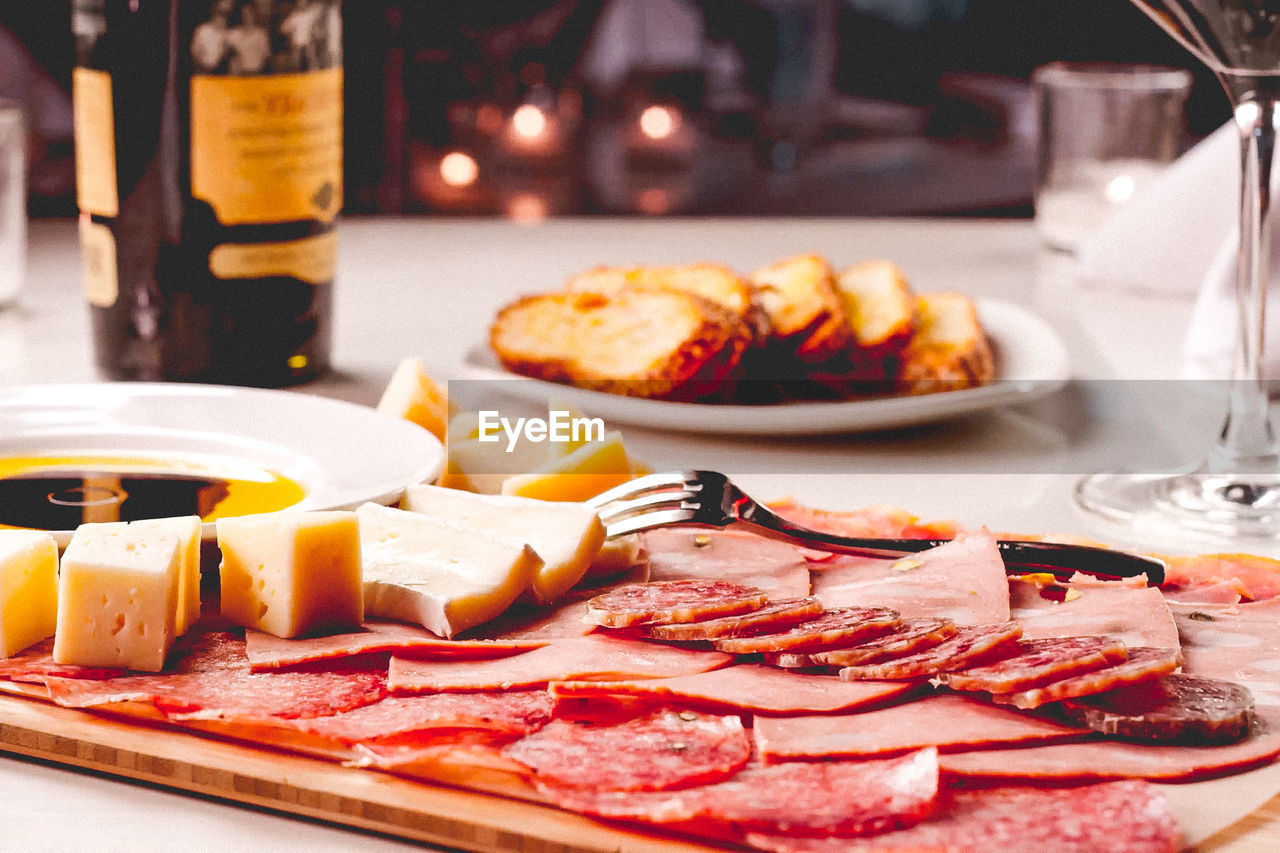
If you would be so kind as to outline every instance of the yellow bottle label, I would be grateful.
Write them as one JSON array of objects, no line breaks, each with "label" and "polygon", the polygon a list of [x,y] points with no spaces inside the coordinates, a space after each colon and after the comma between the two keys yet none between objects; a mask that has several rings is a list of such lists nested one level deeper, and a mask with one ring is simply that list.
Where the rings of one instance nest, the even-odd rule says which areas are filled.
[{"label": "yellow bottle label", "polygon": [[118,195],[116,167],[112,83],[110,75],[105,71],[76,67],[73,71],[72,88],[74,119],[74,143],[77,201],[79,209],[86,213],[112,217],[118,214]]},{"label": "yellow bottle label", "polygon": [[119,289],[116,244],[112,231],[105,225],[93,222],[85,212],[79,219],[79,229],[83,282],[87,302],[96,307],[109,308],[117,301]]},{"label": "yellow bottle label", "polygon": [[337,233],[332,231],[325,234],[289,241],[243,244],[220,244],[213,249],[209,259],[210,269],[215,276],[222,279],[254,278],[272,276],[287,276],[313,284],[327,283],[333,280],[337,255]]},{"label": "yellow bottle label", "polygon": [[303,73],[250,76],[222,76],[194,75],[191,81],[191,194],[211,205],[219,221],[226,225],[270,223],[312,219],[331,222],[342,207],[342,121],[343,73],[341,67]]}]

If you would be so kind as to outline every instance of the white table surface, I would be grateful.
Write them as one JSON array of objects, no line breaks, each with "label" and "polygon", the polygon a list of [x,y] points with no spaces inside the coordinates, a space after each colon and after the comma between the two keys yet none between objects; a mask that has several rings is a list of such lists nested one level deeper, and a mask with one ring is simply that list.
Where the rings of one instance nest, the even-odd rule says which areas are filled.
[{"label": "white table surface", "polygon": [[[879,256],[898,261],[918,291],[957,290],[1028,306],[1054,325],[1070,353],[1073,376],[1091,380],[1160,380],[1179,376],[1181,336],[1191,307],[1185,300],[1081,290],[1073,278],[1070,258],[1041,252],[1029,222],[957,220],[691,220],[573,219],[530,225],[488,220],[366,219],[342,223],[333,377],[296,389],[373,405],[399,359],[418,355],[441,381],[459,377],[464,351],[484,339],[494,310],[517,294],[555,288],[569,273],[597,265],[715,260],[745,271],[788,255],[816,250],[840,265]],[[840,436],[800,439],[737,439],[667,434],[623,426],[629,449],[658,468],[692,465],[728,471],[757,498],[793,497],[832,509],[882,503],[904,507],[925,519],[949,518],[1002,531],[1062,531],[1105,539],[1105,535],[1069,503],[1070,486],[1087,465],[1095,465],[1107,404],[1071,390],[1043,400],[896,435]],[[0,802],[7,817],[1,848],[26,851],[174,849],[179,839],[184,850],[403,850],[399,842],[0,756]],[[0,384],[95,381],[74,222],[35,222],[31,229],[28,281],[18,305],[0,311]],[[1204,412],[1206,430],[1216,430],[1221,412]]]}]

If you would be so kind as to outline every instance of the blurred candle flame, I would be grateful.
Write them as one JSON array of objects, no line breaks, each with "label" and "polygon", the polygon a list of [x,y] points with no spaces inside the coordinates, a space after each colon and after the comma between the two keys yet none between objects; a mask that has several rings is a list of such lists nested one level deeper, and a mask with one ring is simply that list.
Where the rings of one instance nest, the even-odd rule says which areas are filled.
[{"label": "blurred candle flame", "polygon": [[524,104],[517,108],[512,115],[512,129],[519,136],[529,140],[537,139],[545,134],[548,128],[548,120],[544,111],[536,105],[530,104]]},{"label": "blurred candle flame", "polygon": [[453,151],[442,157],[439,166],[439,172],[444,183],[452,187],[465,187],[474,184],[478,177],[478,165],[474,158],[462,151]]},{"label": "blurred candle flame", "polygon": [[680,126],[681,118],[680,112],[668,106],[658,105],[651,105],[642,111],[638,120],[640,130],[648,138],[656,141],[666,139],[673,135]]}]

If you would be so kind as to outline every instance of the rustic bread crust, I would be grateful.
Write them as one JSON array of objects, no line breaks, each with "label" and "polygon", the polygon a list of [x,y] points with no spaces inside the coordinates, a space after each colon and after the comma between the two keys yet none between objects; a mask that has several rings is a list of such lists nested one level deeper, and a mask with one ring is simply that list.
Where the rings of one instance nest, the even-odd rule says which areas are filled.
[{"label": "rustic bread crust", "polygon": [[989,342],[981,326],[976,307],[972,300],[960,293],[946,292],[918,296],[916,333],[902,350],[897,378],[898,390],[910,394],[924,394],[975,387],[991,381],[995,378],[995,359]]},{"label": "rustic bread crust", "polygon": [[804,363],[821,362],[846,348],[852,342],[852,334],[841,297],[836,289],[834,274],[827,260],[818,254],[805,254],[786,258],[756,270],[748,277],[753,294],[768,319],[770,332],[767,346],[778,358],[790,354]]},{"label": "rustic bread crust", "polygon": [[697,399],[716,389],[741,355],[736,322],[717,304],[694,294],[667,288],[634,287],[610,293],[592,292],[565,292],[525,296],[500,310],[490,332],[490,344],[505,367],[518,374],[614,394],[665,399]]},{"label": "rustic bread crust", "polygon": [[870,356],[885,356],[901,350],[912,337],[915,327],[916,298],[902,270],[893,262],[886,260],[870,260],[847,267],[836,276],[836,285],[843,302],[853,336],[855,348]]}]

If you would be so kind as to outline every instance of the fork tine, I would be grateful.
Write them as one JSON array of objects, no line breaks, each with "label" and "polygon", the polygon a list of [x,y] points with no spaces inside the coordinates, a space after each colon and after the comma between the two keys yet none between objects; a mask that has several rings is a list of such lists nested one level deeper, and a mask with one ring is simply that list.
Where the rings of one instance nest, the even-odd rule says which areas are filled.
[{"label": "fork tine", "polygon": [[607,535],[610,539],[625,535],[668,525],[678,524],[692,520],[696,515],[692,509],[679,509],[663,510],[652,512],[615,522],[607,525]]},{"label": "fork tine", "polygon": [[652,510],[667,508],[672,509],[682,508],[683,501],[694,496],[686,491],[661,491],[643,495],[633,500],[623,501],[612,501],[598,511],[599,518],[606,526],[621,518]]},{"label": "fork tine", "polygon": [[655,473],[634,479],[607,490],[586,501],[589,506],[600,507],[615,501],[638,497],[647,492],[655,490],[669,490],[677,489],[688,490],[690,486],[690,478],[687,471]]}]

